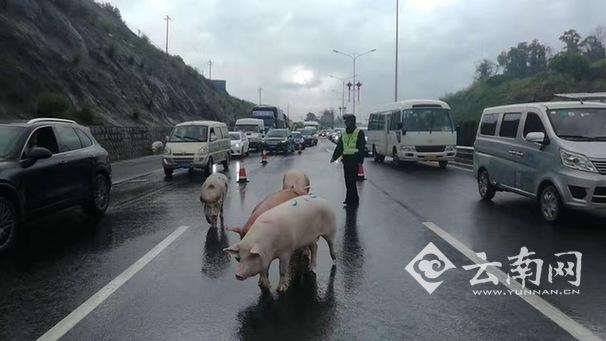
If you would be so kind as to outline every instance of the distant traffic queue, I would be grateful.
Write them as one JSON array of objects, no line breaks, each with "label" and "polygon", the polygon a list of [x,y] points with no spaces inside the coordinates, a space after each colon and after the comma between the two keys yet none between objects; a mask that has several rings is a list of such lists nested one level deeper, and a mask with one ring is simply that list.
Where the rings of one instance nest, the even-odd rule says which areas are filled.
[{"label": "distant traffic queue", "polygon": [[288,121],[286,116],[281,109],[275,106],[265,105],[254,106],[249,117],[263,120],[264,124],[265,133],[272,129],[277,129],[288,128]]}]

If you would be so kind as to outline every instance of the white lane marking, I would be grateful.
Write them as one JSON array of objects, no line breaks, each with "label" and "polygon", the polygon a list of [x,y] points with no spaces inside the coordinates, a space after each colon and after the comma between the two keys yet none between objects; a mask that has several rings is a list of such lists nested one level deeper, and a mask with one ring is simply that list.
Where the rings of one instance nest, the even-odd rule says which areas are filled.
[{"label": "white lane marking", "polygon": [[[520,295],[518,296],[558,325],[578,340],[602,340],[584,326],[575,321],[560,310],[535,294],[531,295]],[[431,222],[423,222],[424,227],[425,226],[456,249],[470,260],[478,265],[487,263],[478,257],[474,252],[461,242],[438,226]],[[498,277],[499,282],[511,290],[523,290],[522,286],[516,281],[511,281],[508,285],[507,280],[507,275],[502,271],[493,267],[488,267],[486,271]]]},{"label": "white lane marking", "polygon": [[189,226],[181,226],[153,248],[114,279],[87,300],[39,338],[37,340],[41,341],[52,340],[57,340],[63,336],[124,284],[144,267],[172,243],[187,230],[189,229]]}]

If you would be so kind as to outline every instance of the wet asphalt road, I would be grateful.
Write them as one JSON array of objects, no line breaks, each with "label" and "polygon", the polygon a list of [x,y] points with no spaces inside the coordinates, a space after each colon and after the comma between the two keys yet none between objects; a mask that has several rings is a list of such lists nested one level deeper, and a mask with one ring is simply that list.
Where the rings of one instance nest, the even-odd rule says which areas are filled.
[{"label": "wet asphalt road", "polygon": [[[333,202],[338,224],[336,267],[331,262],[325,242],[319,243],[316,273],[304,272],[294,276],[289,290],[283,295],[260,292],[256,278],[240,282],[234,278],[237,263],[220,250],[239,239],[233,233],[210,229],[203,217],[198,197],[203,175],[179,172],[169,181],[156,171],[148,172],[149,167],[130,162],[131,167],[123,167],[112,192],[112,205],[104,218],[92,222],[74,208],[31,224],[16,254],[0,259],[0,340],[26,340],[38,338],[182,225],[188,229],[67,333],[64,340],[192,340],[247,339],[421,339],[508,340],[515,339],[570,340],[572,335],[517,296],[475,296],[471,289],[506,289],[503,285],[484,284],[472,287],[469,282],[476,273],[460,268],[473,262],[422,223],[433,222],[475,252],[486,251],[489,261],[500,261],[507,270],[508,258],[525,246],[550,263],[554,253],[573,250],[583,252],[582,280],[579,295],[542,297],[599,337],[606,337],[606,294],[602,291],[606,273],[606,218],[575,212],[557,227],[543,223],[533,201],[512,195],[499,193],[492,204],[479,202],[471,172],[450,167],[444,171],[432,165],[419,164],[395,168],[387,164],[365,163],[368,180],[359,184],[362,205],[356,210],[343,210],[344,188],[340,164],[329,164],[331,143],[323,141],[316,147],[307,149],[302,155],[272,156],[267,166],[260,166],[258,155],[231,164],[229,194],[225,204],[227,226],[242,224],[258,201],[281,187],[281,176],[288,168],[300,168],[310,176],[313,193]],[[430,296],[404,268],[430,241],[456,266],[439,277],[445,282]],[[238,163],[246,166],[250,182],[244,186],[236,183]],[[278,277],[276,261],[269,272],[274,290]],[[553,287],[576,289],[560,279]],[[543,275],[542,287],[550,288]],[[138,177],[140,168],[149,174]]]}]

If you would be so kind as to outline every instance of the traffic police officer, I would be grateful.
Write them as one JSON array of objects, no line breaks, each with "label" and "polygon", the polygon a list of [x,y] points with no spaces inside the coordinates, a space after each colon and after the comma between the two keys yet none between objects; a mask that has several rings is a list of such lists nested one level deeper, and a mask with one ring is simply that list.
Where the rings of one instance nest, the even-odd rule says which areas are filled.
[{"label": "traffic police officer", "polygon": [[356,186],[358,166],[364,162],[364,154],[366,142],[363,131],[356,127],[356,119],[354,115],[346,114],[343,118],[346,128],[339,139],[331,160],[333,162],[342,156],[342,160],[343,164],[345,181],[347,192],[344,204],[348,207],[356,207],[360,204]]}]

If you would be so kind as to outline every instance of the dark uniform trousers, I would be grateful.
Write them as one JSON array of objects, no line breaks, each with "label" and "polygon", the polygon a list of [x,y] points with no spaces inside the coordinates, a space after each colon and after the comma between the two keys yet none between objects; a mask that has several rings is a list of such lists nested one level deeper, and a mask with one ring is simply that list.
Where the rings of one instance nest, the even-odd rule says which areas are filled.
[{"label": "dark uniform trousers", "polygon": [[345,203],[357,205],[359,202],[359,198],[357,190],[357,169],[359,162],[359,158],[355,155],[343,155],[342,159],[343,161],[343,165],[345,181],[347,193]]}]

